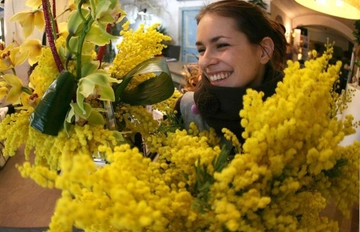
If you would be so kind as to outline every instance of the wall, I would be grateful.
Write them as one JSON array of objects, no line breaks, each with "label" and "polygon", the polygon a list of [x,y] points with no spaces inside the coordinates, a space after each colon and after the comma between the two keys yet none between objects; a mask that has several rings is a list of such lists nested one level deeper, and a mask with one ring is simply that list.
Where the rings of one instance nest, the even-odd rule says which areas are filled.
[{"label": "wall", "polygon": [[318,42],[323,43],[325,44],[327,39],[330,41],[328,42],[335,42],[335,46],[340,47],[343,51],[347,51],[349,48],[349,41],[347,40],[342,36],[331,33],[332,32],[327,33],[323,31],[321,31],[313,30],[309,29],[309,33],[310,41]]},{"label": "wall", "polygon": [[[287,31],[295,28],[299,26],[305,27],[314,25],[323,26],[323,28],[332,28],[332,32],[328,32],[324,29],[320,31],[319,30],[311,29],[311,27],[308,27],[311,36],[310,40],[326,43],[327,39],[331,42],[336,40],[336,45],[340,47],[344,50],[347,50],[350,41],[353,41],[352,28],[350,28],[339,20],[334,19],[323,15],[307,15],[291,18],[287,16],[285,12],[281,11],[276,5],[272,4],[271,9],[271,18],[274,19],[278,15],[282,17]],[[335,34],[334,32],[336,29],[339,33]]]},{"label": "wall", "polygon": [[4,11],[2,7],[0,10],[0,21],[1,25],[0,30],[0,40],[3,41],[5,40],[5,32],[4,23],[5,25],[4,20]]},{"label": "wall", "polygon": [[[150,4],[155,8],[151,8],[148,4],[142,2],[146,2],[148,1],[120,0],[120,3],[124,6],[128,4],[136,3],[142,7],[140,8],[146,8],[148,13],[152,13],[152,23],[158,22],[162,24],[162,25],[166,30],[169,35],[174,39],[170,44],[176,45],[180,45],[180,33],[179,33],[181,25],[180,24],[180,18],[179,14],[180,12],[180,8],[187,7],[202,6],[207,3],[214,2],[210,0],[192,1],[188,1],[166,0],[149,0]],[[139,23],[142,23],[139,16],[133,26],[135,29]]]},{"label": "wall", "polygon": [[[170,44],[177,45],[181,45],[181,40],[180,36],[181,32],[180,30],[181,26],[181,21],[179,13],[180,13],[180,8],[200,6],[213,2],[218,0],[199,0],[201,1],[193,0],[188,1],[180,0],[181,1],[175,0],[119,0],[122,6],[135,3],[142,6],[141,8],[146,7],[149,13],[153,14],[153,22],[158,22],[162,24],[166,29],[167,33],[174,39]],[[133,26],[136,27],[139,22],[140,24],[140,19],[138,18]],[[270,11],[270,5],[271,0],[264,0],[268,5]],[[145,2],[149,2],[155,8],[152,8]]]},{"label": "wall", "polygon": [[273,4],[271,4],[271,11],[270,18],[276,21],[277,21],[276,18],[281,17],[282,21],[283,21],[282,23],[284,26],[286,30],[286,31],[285,35],[288,43],[290,43],[290,39],[292,27],[292,22],[290,17],[289,17],[275,5]]}]

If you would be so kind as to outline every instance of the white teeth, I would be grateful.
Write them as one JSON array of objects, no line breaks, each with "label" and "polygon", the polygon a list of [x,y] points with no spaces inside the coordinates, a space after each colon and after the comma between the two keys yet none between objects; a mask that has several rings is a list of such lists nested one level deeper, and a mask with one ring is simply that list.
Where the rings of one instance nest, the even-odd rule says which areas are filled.
[{"label": "white teeth", "polygon": [[219,74],[211,75],[207,76],[210,81],[215,81],[222,80],[228,77],[228,75],[229,77],[231,73],[217,73]]}]

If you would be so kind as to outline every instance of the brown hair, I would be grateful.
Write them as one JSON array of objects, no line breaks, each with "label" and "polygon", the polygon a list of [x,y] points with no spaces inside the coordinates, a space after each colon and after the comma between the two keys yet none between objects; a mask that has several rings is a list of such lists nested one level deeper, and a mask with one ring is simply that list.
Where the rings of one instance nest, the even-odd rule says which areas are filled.
[{"label": "brown hair", "polygon": [[237,24],[237,29],[246,35],[250,43],[260,45],[260,43],[264,37],[270,37],[273,41],[275,46],[272,57],[269,63],[270,73],[274,74],[276,72],[282,72],[284,68],[286,56],[286,40],[283,29],[279,23],[270,19],[263,10],[254,4],[239,0],[221,0],[207,5],[202,8],[196,17],[197,25],[207,13],[213,13],[223,17],[233,18]]}]

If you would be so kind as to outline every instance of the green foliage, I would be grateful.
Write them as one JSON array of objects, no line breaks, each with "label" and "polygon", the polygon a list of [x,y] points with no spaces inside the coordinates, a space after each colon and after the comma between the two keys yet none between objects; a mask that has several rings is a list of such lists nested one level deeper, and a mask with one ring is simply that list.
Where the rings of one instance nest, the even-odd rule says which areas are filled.
[{"label": "green foliage", "polygon": [[335,165],[332,169],[323,171],[326,176],[330,178],[334,178],[339,177],[341,176],[341,172],[340,167],[341,167],[347,164],[347,160],[343,159],[341,159],[337,161]]},{"label": "green foliage", "polygon": [[193,207],[199,211],[199,212],[204,213],[212,209],[209,204],[210,194],[210,189],[212,185],[215,181],[214,177],[214,173],[222,171],[226,167],[228,163],[228,159],[230,152],[224,145],[219,156],[215,156],[212,161],[212,165],[214,169],[213,173],[209,173],[206,165],[201,166],[200,157],[198,161],[198,165],[195,165],[196,177],[197,178],[196,183],[196,199],[193,204]]},{"label": "green foliage", "polygon": [[56,136],[62,127],[65,118],[68,111],[70,107],[70,103],[75,93],[76,85],[76,81],[74,75],[68,71],[64,70],[59,75],[49,87],[45,93],[42,99],[39,104],[31,115],[30,120],[30,125],[35,129],[45,134],[52,135]]},{"label": "green foliage", "polygon": [[163,34],[164,35],[168,35],[168,34],[165,27],[162,25],[161,25],[155,29],[157,30],[155,31],[159,31],[158,32]]},{"label": "green foliage", "polygon": [[[117,86],[115,92],[115,99],[118,103],[119,101],[133,105],[152,105],[167,99],[173,94],[174,88],[170,72],[165,59],[156,57],[151,59],[150,59],[143,62],[138,65],[127,74],[123,79],[124,81]],[[154,73],[158,76],[149,79],[141,83],[137,86],[130,90],[126,90],[126,87],[129,83],[132,78],[137,74],[144,74],[147,73]]]}]

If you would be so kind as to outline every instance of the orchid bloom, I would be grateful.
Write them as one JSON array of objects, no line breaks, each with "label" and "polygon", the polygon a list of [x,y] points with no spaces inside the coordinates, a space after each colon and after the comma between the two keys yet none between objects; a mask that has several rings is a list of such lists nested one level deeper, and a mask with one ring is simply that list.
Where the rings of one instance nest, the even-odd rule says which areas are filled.
[{"label": "orchid bloom", "polygon": [[42,0],[27,0],[25,3],[26,6],[31,7],[34,9],[39,9],[37,8],[41,7],[42,3]]},{"label": "orchid bloom", "polygon": [[98,68],[99,64],[95,60],[94,62],[90,62],[85,65],[82,72],[85,76],[79,80],[79,86],[77,90],[77,103],[80,110],[85,110],[83,106],[85,98],[91,95],[98,95],[100,100],[107,101],[114,101],[115,99],[114,93],[111,86],[111,83],[120,83],[121,81],[111,77],[109,73],[105,71]]},{"label": "orchid bloom", "polygon": [[4,98],[7,94],[8,93],[7,82],[0,79],[0,100]]},{"label": "orchid bloom", "polygon": [[6,101],[11,103],[13,104],[17,104],[21,102],[23,108],[35,107],[35,103],[36,99],[38,102],[36,95],[31,94],[30,96],[29,92],[30,90],[25,87],[22,86],[22,83],[20,79],[16,76],[12,74],[7,74],[5,75],[0,77],[0,100],[4,99],[7,96]]},{"label": "orchid bloom", "polygon": [[76,6],[74,0],[70,0],[68,3],[68,9],[71,11],[73,11],[77,9],[77,4]]},{"label": "orchid bloom", "polygon": [[67,37],[69,34],[68,30],[67,29],[67,22],[62,22],[58,24],[58,37],[62,37],[67,38]]},{"label": "orchid bloom", "polygon": [[42,98],[39,98],[38,94],[34,93],[30,95],[27,93],[23,92],[21,95],[20,99],[21,99],[22,108],[28,108],[32,107],[35,108],[41,99]]},{"label": "orchid bloom", "polygon": [[[14,104],[19,104],[20,102],[20,98],[23,91],[22,88],[23,88],[23,84],[21,80],[16,76],[12,74],[6,74],[2,76],[2,77],[8,85],[7,84],[8,91],[6,95],[7,95],[6,101],[11,103]],[[2,86],[4,85],[3,83]]]},{"label": "orchid bloom", "polygon": [[14,44],[12,43],[7,47],[5,48],[0,50],[0,72],[3,72],[12,69],[16,66],[20,65],[25,62],[25,61],[27,58],[27,54],[25,53],[21,53],[20,51],[20,47],[14,47]]},{"label": "orchid bloom", "polygon": [[42,52],[42,45],[40,41],[40,40],[35,39],[31,39],[24,42],[20,47],[20,52],[23,54],[27,54],[28,56],[28,61],[31,66],[35,64],[37,62],[37,58]]},{"label": "orchid bloom", "polygon": [[115,0],[105,1],[105,2],[101,4],[97,1],[91,2],[91,14],[94,15],[97,23],[93,24],[89,32],[86,37],[89,40],[97,45],[102,46],[110,42],[109,40],[118,38],[117,36],[113,36],[106,31],[106,28],[108,24],[118,23],[126,16],[126,12],[121,9],[119,2]]},{"label": "orchid bloom", "polygon": [[23,33],[25,38],[29,36],[33,33],[34,27],[36,27],[39,31],[43,31],[45,24],[44,14],[43,14],[42,10],[36,9],[37,10],[33,10],[29,11],[30,10],[22,11],[20,12],[11,17],[10,20],[12,22],[19,22],[23,29]]}]

